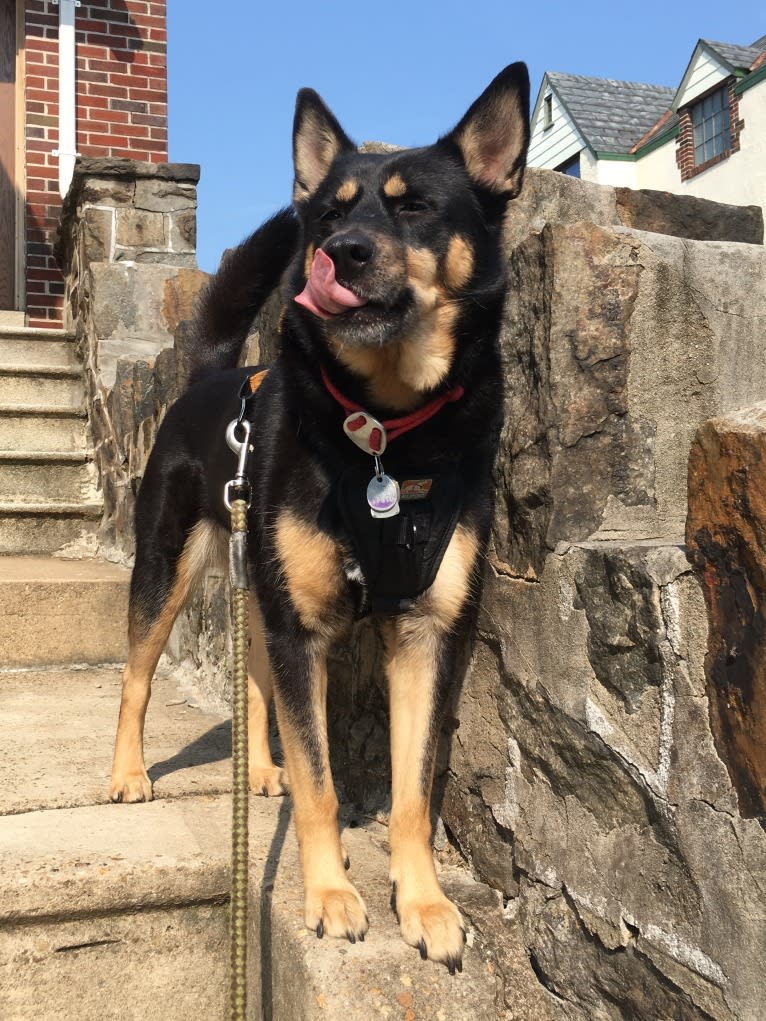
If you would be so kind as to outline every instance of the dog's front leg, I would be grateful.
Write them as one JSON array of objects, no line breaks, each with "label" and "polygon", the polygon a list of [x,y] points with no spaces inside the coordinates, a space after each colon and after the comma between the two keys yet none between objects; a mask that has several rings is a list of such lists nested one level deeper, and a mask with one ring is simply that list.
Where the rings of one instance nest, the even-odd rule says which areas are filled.
[{"label": "dog's front leg", "polygon": [[305,888],[305,924],[321,938],[325,934],[347,938],[352,942],[363,938],[369,926],[366,908],[360,896],[347,877],[337,821],[338,804],[329,764],[326,712],[327,668],[326,664],[327,646],[324,640],[311,639],[298,642],[293,635],[287,657],[281,649],[275,659],[279,664],[276,673],[276,704],[279,727],[288,771]]},{"label": "dog's front leg", "polygon": [[338,544],[312,522],[286,510],[278,520],[274,530],[277,561],[282,584],[262,605],[270,657],[274,676],[277,717],[288,772],[305,887],[305,922],[320,937],[325,934],[361,940],[369,925],[365,904],[347,877],[337,821],[338,804],[330,769],[327,730],[327,650],[334,635],[347,623],[350,612],[344,601],[345,583]]},{"label": "dog's front leg", "polygon": [[459,911],[441,890],[436,874],[431,847],[430,799],[439,729],[454,681],[459,641],[456,627],[463,614],[476,557],[477,543],[472,531],[457,528],[434,584],[411,613],[387,624],[386,635],[391,727],[392,781],[392,808],[389,832],[391,859],[392,903],[397,913],[404,941],[420,949],[421,956],[445,963],[451,972],[460,971],[466,931]]}]

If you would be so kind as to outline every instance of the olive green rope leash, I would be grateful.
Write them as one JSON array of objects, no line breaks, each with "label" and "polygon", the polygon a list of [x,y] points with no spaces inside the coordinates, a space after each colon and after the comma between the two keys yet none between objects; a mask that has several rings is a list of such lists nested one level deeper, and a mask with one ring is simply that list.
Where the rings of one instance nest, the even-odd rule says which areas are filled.
[{"label": "olive green rope leash", "polygon": [[249,592],[246,549],[247,523],[247,502],[237,498],[231,505],[230,572],[232,607],[234,626],[233,645],[232,736],[232,844],[230,910],[230,1021],[245,1021],[247,1000],[247,898],[248,876],[248,761],[247,730],[247,671],[249,631]]}]

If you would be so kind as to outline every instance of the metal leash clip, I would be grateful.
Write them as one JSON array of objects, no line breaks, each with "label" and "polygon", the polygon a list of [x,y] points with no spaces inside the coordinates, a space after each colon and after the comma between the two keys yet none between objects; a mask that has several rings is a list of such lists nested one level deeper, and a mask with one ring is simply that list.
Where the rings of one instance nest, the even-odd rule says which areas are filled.
[{"label": "metal leash clip", "polygon": [[[250,444],[251,424],[246,418],[241,417],[230,422],[226,431],[226,441],[228,446],[238,457],[237,471],[234,478],[225,484],[223,499],[227,510],[231,511],[233,499],[243,499],[249,509],[251,502],[251,486],[246,474],[247,459],[252,449]],[[244,439],[241,441],[237,439],[237,432],[239,426],[244,430]]]}]

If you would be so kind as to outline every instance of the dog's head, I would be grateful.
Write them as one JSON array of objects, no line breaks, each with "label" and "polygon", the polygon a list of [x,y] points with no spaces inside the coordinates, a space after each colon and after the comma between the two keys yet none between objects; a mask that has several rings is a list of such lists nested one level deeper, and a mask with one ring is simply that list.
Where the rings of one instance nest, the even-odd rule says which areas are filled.
[{"label": "dog's head", "polygon": [[[489,280],[497,280],[500,255],[499,235],[506,203],[521,190],[529,137],[529,81],[525,65],[516,63],[503,70],[475,102],[453,130],[430,147],[384,153],[360,153],[321,98],[312,90],[302,90],[297,98],[293,142],[295,172],[294,203],[304,230],[301,262],[293,282],[295,297],[320,328],[332,352],[353,370],[369,378],[384,351],[402,362],[401,375],[414,395],[434,388],[446,377],[452,364],[460,315],[467,298],[484,290]],[[408,397],[391,403],[407,404]]]}]

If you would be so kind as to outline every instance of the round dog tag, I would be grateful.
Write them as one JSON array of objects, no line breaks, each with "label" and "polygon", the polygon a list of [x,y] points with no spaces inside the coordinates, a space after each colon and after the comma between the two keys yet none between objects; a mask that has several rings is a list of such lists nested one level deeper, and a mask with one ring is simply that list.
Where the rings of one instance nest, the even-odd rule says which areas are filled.
[{"label": "round dog tag", "polygon": [[385,474],[373,476],[367,488],[367,501],[373,517],[378,518],[392,517],[399,513],[399,501],[400,489],[396,480]]},{"label": "round dog tag", "polygon": [[366,453],[373,455],[380,455],[385,451],[387,443],[386,431],[381,422],[365,412],[360,411],[351,414],[344,420],[343,427],[345,433],[358,447]]}]

